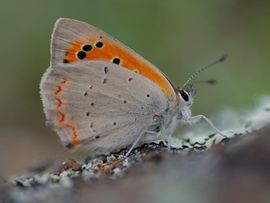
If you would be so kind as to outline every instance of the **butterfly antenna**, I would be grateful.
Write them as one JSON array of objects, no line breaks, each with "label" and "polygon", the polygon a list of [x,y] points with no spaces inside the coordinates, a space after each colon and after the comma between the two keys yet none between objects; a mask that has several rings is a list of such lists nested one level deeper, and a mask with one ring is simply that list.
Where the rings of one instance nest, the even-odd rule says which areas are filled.
[{"label": "butterfly antenna", "polygon": [[202,84],[216,85],[217,84],[217,80],[213,79],[211,79],[209,80],[195,81],[194,80],[194,84],[199,84],[197,83],[201,84],[204,83]]},{"label": "butterfly antenna", "polygon": [[183,87],[185,87],[195,78],[201,73],[207,69],[219,63],[223,62],[227,59],[228,55],[226,54],[223,55],[223,56],[211,63],[206,66],[201,68],[202,69],[199,69],[193,73],[192,73],[188,79],[184,84]]}]

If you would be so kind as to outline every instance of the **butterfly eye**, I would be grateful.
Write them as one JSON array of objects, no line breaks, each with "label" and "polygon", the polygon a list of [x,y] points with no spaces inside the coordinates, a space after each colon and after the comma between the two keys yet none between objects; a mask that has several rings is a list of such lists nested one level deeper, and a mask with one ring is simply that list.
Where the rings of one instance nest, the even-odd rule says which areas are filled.
[{"label": "butterfly eye", "polygon": [[179,92],[182,98],[185,102],[188,102],[189,100],[189,94],[184,90],[179,90]]}]

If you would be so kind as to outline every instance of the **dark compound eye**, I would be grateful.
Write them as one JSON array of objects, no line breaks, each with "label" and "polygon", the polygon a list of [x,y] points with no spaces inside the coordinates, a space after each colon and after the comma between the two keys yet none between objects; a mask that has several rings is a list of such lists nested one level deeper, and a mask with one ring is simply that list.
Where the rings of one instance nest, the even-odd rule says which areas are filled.
[{"label": "dark compound eye", "polygon": [[179,90],[179,92],[184,101],[187,102],[189,101],[189,96],[187,92],[183,90]]}]

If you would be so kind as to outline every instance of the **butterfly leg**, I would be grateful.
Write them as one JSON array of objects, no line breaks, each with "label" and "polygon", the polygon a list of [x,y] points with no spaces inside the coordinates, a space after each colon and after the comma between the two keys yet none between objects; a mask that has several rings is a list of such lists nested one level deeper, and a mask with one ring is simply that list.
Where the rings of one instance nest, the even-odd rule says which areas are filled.
[{"label": "butterfly leg", "polygon": [[197,116],[192,116],[184,120],[187,122],[191,122],[191,123],[200,121],[200,120],[204,119],[216,132],[217,133],[226,138],[228,137],[218,129],[206,116],[202,115],[195,115]]},{"label": "butterfly leg", "polygon": [[131,147],[125,155],[127,158],[131,152],[135,147],[138,143],[142,137],[143,135],[147,133],[147,134],[151,134],[156,135],[157,133],[157,132],[145,130],[143,131],[142,132],[137,138],[134,142]]}]

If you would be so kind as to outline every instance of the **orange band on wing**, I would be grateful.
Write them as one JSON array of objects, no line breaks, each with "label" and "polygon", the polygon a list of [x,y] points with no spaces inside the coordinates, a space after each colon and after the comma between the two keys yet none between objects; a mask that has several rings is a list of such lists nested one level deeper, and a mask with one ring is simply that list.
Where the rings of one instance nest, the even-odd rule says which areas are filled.
[{"label": "orange band on wing", "polygon": [[54,93],[55,97],[55,100],[56,110],[59,116],[58,117],[56,125],[67,128],[71,131],[71,142],[70,144],[74,146],[78,144],[80,144],[78,131],[76,127],[74,125],[67,121],[67,117],[65,112],[62,109],[64,103],[61,97],[60,98],[60,94],[63,90],[64,84],[65,86],[68,81],[67,78],[64,78],[56,87],[56,89]]},{"label": "orange band on wing", "polygon": [[[114,62],[121,65],[123,67],[136,72],[148,78],[155,83],[161,88],[165,95],[171,98],[175,99],[175,93],[173,88],[168,80],[163,75],[160,71],[156,69],[153,65],[142,60],[136,56],[132,53],[121,47],[115,43],[105,38],[95,39],[89,39],[89,44],[86,43],[86,44],[79,41],[72,41],[70,49],[66,53],[66,57],[63,61],[67,63],[74,62],[81,60],[101,60],[109,62]],[[84,45],[88,45],[88,49],[88,51],[83,49]],[[96,43],[101,42],[101,47]],[[89,51],[89,45],[91,49]]]}]

